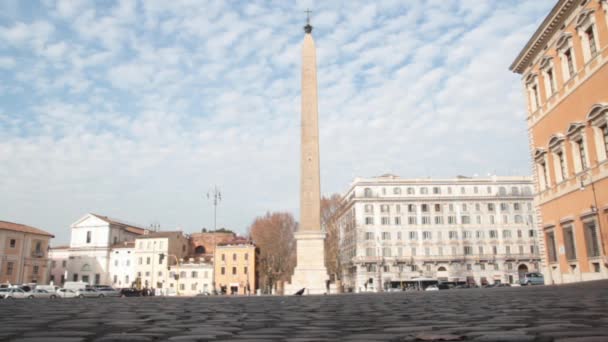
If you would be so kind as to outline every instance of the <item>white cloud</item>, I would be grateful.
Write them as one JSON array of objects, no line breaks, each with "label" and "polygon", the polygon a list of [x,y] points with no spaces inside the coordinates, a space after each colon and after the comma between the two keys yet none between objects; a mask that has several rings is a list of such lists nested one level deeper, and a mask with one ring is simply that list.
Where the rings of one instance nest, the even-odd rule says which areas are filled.
[{"label": "white cloud", "polygon": [[464,0],[457,2],[352,1],[343,3],[300,1],[292,8],[290,3],[251,2],[232,9],[227,2],[151,1],[126,1],[95,7],[90,2],[62,1],[48,5],[50,16],[42,13],[31,21],[22,18],[0,26],[0,95],[13,94],[10,102],[0,105],[0,189],[0,217],[46,228],[66,242],[68,224],[89,210],[139,222],[160,221],[164,226],[179,225],[191,231],[211,224],[211,207],[202,195],[214,184],[219,184],[226,196],[219,209],[219,224],[243,231],[253,218],[269,210],[298,210],[300,52],[306,8],[311,8],[318,61],[322,188],[324,193],[343,191],[353,176],[370,176],[391,172],[407,177],[484,173],[530,172],[519,78],[506,69],[552,4],[549,0],[507,4]]}]

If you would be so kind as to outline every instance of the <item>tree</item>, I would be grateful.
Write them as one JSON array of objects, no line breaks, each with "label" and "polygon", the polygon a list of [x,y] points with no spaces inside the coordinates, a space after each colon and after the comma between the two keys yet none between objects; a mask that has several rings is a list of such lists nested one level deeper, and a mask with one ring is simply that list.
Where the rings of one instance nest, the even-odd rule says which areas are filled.
[{"label": "tree", "polygon": [[321,197],[321,224],[327,235],[325,241],[325,261],[328,272],[332,281],[341,280],[341,266],[339,248],[339,229],[337,219],[337,215],[342,207],[342,200],[340,194],[334,194],[329,197]]},{"label": "tree", "polygon": [[286,281],[292,273],[296,263],[295,244],[294,234],[297,228],[297,223],[290,213],[279,212],[277,213],[268,213],[262,217],[257,217],[251,225],[248,232],[250,238],[259,250],[258,263],[259,284],[264,293],[269,293],[276,285],[278,281]]}]

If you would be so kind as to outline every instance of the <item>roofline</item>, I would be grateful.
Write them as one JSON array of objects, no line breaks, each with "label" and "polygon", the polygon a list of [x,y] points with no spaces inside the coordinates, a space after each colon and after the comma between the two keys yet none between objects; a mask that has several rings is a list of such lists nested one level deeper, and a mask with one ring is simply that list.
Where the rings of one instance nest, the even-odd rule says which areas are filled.
[{"label": "roofline", "polygon": [[25,232],[0,226],[0,230],[3,230],[15,232],[30,234],[44,236],[49,236],[47,237],[55,238],[55,236],[54,235],[39,228],[19,223],[8,221],[0,220],[0,222],[17,225],[37,230],[40,232]]},{"label": "roofline", "polygon": [[578,4],[581,0],[559,0],[537,29],[508,69],[521,75],[524,71],[527,63],[542,47],[545,41],[552,33],[558,29],[556,23],[561,20],[562,20],[567,11],[572,9],[574,4]]}]

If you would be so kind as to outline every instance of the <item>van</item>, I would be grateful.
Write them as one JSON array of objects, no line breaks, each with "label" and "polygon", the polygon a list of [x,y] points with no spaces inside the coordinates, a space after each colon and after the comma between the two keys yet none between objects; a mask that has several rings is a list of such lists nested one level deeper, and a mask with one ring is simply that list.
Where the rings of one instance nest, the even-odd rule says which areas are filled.
[{"label": "van", "polygon": [[84,290],[88,285],[89,284],[81,281],[76,281],[78,282],[65,282],[63,288],[75,291],[82,290]]},{"label": "van", "polygon": [[540,273],[525,273],[524,277],[520,278],[520,284],[523,285],[544,285],[544,278],[542,274]]}]

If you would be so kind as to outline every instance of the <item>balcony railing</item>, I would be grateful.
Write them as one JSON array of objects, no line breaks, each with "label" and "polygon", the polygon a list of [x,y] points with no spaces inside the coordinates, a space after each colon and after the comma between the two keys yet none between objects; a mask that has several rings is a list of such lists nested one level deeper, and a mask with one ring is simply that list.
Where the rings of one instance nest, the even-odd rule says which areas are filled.
[{"label": "balcony railing", "polygon": [[42,251],[32,251],[31,256],[34,258],[40,258],[44,257],[44,252]]}]

